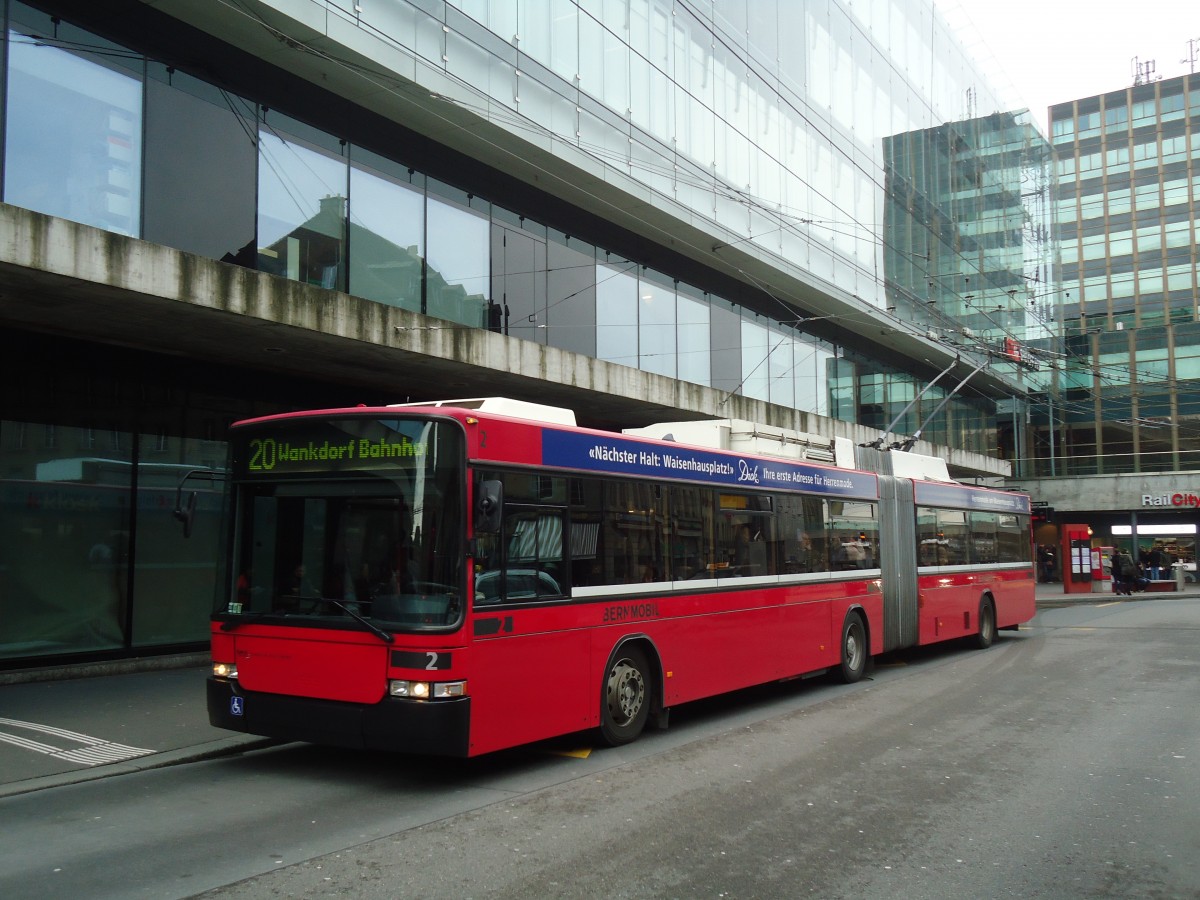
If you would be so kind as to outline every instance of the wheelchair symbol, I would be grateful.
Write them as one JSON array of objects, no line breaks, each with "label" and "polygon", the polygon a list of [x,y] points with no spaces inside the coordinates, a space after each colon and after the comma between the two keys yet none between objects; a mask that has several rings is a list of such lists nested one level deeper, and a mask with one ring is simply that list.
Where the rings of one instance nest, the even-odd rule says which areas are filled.
[{"label": "wheelchair symbol", "polygon": [[230,714],[233,716],[244,716],[244,698],[238,697],[231,697],[230,702]]}]

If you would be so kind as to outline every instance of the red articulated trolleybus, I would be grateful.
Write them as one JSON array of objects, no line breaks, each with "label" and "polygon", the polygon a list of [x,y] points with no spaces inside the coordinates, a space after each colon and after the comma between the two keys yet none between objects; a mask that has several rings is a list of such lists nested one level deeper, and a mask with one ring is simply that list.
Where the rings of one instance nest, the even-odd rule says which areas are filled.
[{"label": "red articulated trolleybus", "polygon": [[[1015,628],[1036,612],[1028,496],[954,484],[925,457],[872,451],[736,421],[676,423],[620,434],[577,428],[569,411],[499,399],[289,413],[237,423],[231,431],[232,518],[228,585],[212,618],[213,672],[206,685],[211,723],[250,734],[344,746],[466,757],[593,728],[611,745],[633,741],[649,721],[664,727],[671,706],[775,680],[830,670],[849,683],[860,678],[872,654],[966,636],[986,648],[1001,628]],[[875,472],[853,467],[855,453],[876,455]]]}]

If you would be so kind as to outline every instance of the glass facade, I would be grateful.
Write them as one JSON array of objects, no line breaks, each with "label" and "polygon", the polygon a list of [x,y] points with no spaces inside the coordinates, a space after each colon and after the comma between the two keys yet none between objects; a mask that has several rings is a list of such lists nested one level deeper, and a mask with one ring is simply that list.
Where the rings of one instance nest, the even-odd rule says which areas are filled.
[{"label": "glass facade", "polygon": [[142,238],[207,257],[248,266],[254,266],[257,162],[255,145],[248,137],[256,128],[256,109],[245,100],[161,64],[147,62],[145,86],[145,127]]},{"label": "glass facade", "polygon": [[[967,354],[990,355],[1001,342],[1046,339],[1043,297],[1051,278],[1044,227],[1048,155],[1026,114],[1009,112],[929,0],[742,4],[550,0],[544,4],[463,2],[322,3],[322,15],[340,19],[429,102],[475,117],[481,137],[502,133],[580,175],[580,197],[596,182],[612,186],[584,215],[534,189],[497,191],[507,158],[482,151],[469,165],[420,148],[412,135],[385,137],[350,99],[318,105],[297,76],[282,89],[265,86],[253,65],[192,69],[190,47],[160,43],[149,53],[126,23],[95,20],[92,29],[13,0],[3,0],[7,46],[3,76],[2,197],[7,203],[426,315],[456,327],[487,329],[683,381],[882,429],[926,386],[929,372],[874,352],[864,329],[876,317]],[[85,452],[95,428],[65,388],[35,416],[7,396],[0,410],[5,451],[50,427],[71,446],[38,444],[41,456],[8,460],[2,487],[45,480],[104,488],[85,502],[97,515],[51,551],[45,543],[0,567],[28,594],[35,579],[20,569],[38,559],[75,583],[37,589],[55,597],[88,594],[89,612],[55,613],[53,601],[29,604],[20,615],[63,622],[57,638],[32,619],[0,637],[0,658],[125,650],[201,640],[200,597],[213,573],[197,549],[216,536],[173,547],[164,499],[149,499],[173,470],[149,468],[160,454],[174,466],[218,466],[224,450],[221,428],[249,405],[240,382],[212,401],[230,413],[210,427],[175,419],[162,428],[131,412],[103,452]],[[995,453],[999,442],[994,398],[942,384],[924,393],[895,427],[965,450]],[[1129,252],[1175,260],[1188,237],[1181,217],[1147,227],[1132,219],[1143,196],[1128,184]],[[1161,294],[1164,322],[1181,322],[1184,271],[1164,261],[1159,284],[1131,279],[1132,290]],[[621,225],[631,196],[680,227],[649,237]],[[1186,127],[1194,110],[1182,95],[1165,103],[1183,138],[1158,148],[1164,160],[1194,151]],[[1160,201],[1188,208],[1187,177],[1162,170]],[[298,20],[294,2],[269,0],[285,29]],[[805,296],[831,297],[840,313],[812,315]],[[150,598],[169,592],[188,598],[178,610],[155,609]],[[87,559],[94,544],[102,560],[72,575],[64,559]],[[15,546],[48,528],[21,523]],[[992,369],[1028,378],[1009,360],[996,357]],[[1145,110],[1131,105],[1127,126],[1135,131]],[[1129,166],[1144,158],[1131,138]]]},{"label": "glass facade", "polygon": [[[994,349],[1002,348],[1006,338],[1024,343],[1044,341],[1057,335],[1052,304],[1046,301],[1054,280],[1053,251],[1048,224],[1051,199],[1051,151],[1025,116],[1006,112],[885,138],[888,178],[885,258],[890,309],[901,318],[925,325],[937,334],[964,335]],[[923,210],[923,220],[912,216],[914,207]]]},{"label": "glass facade", "polygon": [[[225,471],[227,426],[236,419],[308,404],[332,402],[337,395],[316,383],[291,379],[249,379],[245,373],[214,371],[165,357],[31,335],[0,328],[0,377],[5,385],[3,414],[0,418],[0,662],[86,653],[111,656],[188,645],[204,640],[218,574],[223,485],[212,477]],[[173,516],[182,477],[193,470],[204,474],[187,482],[197,493],[195,526],[188,538]]]},{"label": "glass facade", "polygon": [[[908,325],[953,338],[964,324],[989,347],[1001,335],[1024,341],[1042,336],[1042,322],[1024,309],[1012,285],[1045,275],[1038,192],[1021,191],[1018,185],[1041,177],[1042,145],[1023,114],[1004,113],[928,126],[985,105],[1000,108],[947,28],[925,2],[845,8],[837,2],[805,5],[765,2],[741,16],[710,3],[689,11],[648,0],[623,13],[563,3],[544,24],[532,9],[515,14],[500,5],[446,4],[436,17],[407,4],[363,10],[360,27],[385,26],[406,51],[459,74],[582,153],[653,191],[733,244],[751,246],[779,268],[886,308]],[[920,379],[796,329],[771,325],[793,318],[771,297],[731,302],[739,317],[733,336],[712,333],[712,292],[641,265],[631,307],[607,281],[612,253],[554,231],[486,201],[486,185],[473,192],[434,181],[392,157],[258,103],[250,90],[233,93],[12,2],[4,198],[8,202],[474,327],[485,328],[788,406],[806,397],[805,407],[872,424],[847,410],[873,407],[871,381]],[[943,415],[972,423],[959,431],[971,449],[991,448],[988,406],[954,400]],[[851,359],[866,392],[852,408],[830,402],[830,365],[838,355]],[[781,61],[762,52],[788,32],[810,52]],[[554,260],[573,242],[591,260]],[[891,80],[886,68],[898,60],[912,77]],[[503,37],[516,21],[528,26],[530,37]],[[91,86],[80,95],[63,95],[59,82]],[[932,80],[911,66],[932,54]],[[882,202],[886,227],[873,225]]]},{"label": "glass facade", "polygon": [[1050,110],[1057,173],[1057,237],[1061,252],[1061,299],[1066,354],[1052,394],[1035,406],[1034,442],[1026,470],[1043,476],[1191,470],[1200,464],[1200,435],[1194,397],[1200,389],[1200,372],[1193,361],[1199,352],[1197,226],[1200,192],[1200,78],[1193,74],[1058,105]]},{"label": "glass facade", "polygon": [[[5,121],[5,202],[127,235],[141,236],[140,200],[142,161],[143,82],[140,63],[127,68],[128,60],[115,47],[71,27],[50,22],[50,17],[19,6],[8,31]],[[38,38],[49,33],[63,34],[53,43]]]}]

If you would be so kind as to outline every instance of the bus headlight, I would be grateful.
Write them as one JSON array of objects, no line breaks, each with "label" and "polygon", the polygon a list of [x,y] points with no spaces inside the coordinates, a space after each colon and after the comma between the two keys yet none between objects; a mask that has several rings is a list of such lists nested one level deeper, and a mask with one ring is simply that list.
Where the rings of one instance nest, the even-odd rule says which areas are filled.
[{"label": "bus headlight", "polygon": [[436,699],[445,699],[465,696],[465,682],[450,682],[436,683],[402,680],[394,680],[389,682],[389,694],[394,697],[398,697],[421,700]]},{"label": "bus headlight", "polygon": [[213,674],[215,677],[227,679],[236,679],[238,675],[236,664],[220,662],[214,662],[212,668]]}]

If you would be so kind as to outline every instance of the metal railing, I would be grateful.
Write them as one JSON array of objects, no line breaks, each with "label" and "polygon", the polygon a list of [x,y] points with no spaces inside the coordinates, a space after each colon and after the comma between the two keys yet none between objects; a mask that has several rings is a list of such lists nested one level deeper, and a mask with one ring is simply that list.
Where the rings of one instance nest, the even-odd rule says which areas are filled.
[{"label": "metal railing", "polygon": [[1025,457],[1012,460],[1014,478],[1027,478],[1075,477],[1091,475],[1140,474],[1200,470],[1200,451],[1167,452],[1120,453],[1109,453],[1094,455],[1061,455],[1053,457]]}]

